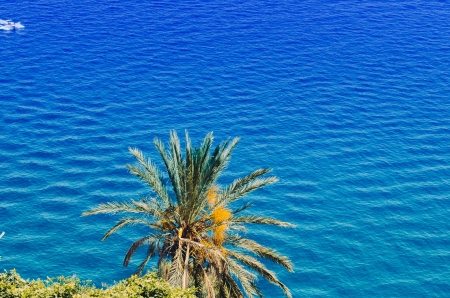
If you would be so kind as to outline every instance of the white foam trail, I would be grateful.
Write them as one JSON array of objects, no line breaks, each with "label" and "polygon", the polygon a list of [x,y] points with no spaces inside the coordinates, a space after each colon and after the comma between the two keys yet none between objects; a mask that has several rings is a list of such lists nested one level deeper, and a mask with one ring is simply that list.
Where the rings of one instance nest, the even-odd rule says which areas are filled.
[{"label": "white foam trail", "polygon": [[13,30],[14,28],[13,26],[7,25],[2,25],[4,26],[0,26],[0,30],[7,30],[5,31]]}]

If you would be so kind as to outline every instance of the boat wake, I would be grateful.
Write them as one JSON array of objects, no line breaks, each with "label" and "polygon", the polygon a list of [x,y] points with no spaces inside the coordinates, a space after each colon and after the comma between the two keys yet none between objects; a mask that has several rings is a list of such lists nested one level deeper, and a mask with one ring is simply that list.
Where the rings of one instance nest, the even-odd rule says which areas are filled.
[{"label": "boat wake", "polygon": [[0,30],[10,31],[13,30],[26,28],[19,22],[14,22],[10,20],[1,20],[0,18]]}]

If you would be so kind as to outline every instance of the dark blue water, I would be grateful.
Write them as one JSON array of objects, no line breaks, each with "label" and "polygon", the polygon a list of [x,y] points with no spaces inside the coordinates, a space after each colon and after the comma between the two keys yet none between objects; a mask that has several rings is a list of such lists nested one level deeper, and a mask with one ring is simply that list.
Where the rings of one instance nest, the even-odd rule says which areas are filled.
[{"label": "dark blue water", "polygon": [[[146,231],[138,228],[124,230],[103,243],[99,240],[116,219],[108,216],[80,217],[81,213],[102,202],[137,198],[149,191],[127,172],[125,165],[134,162],[126,147],[138,147],[159,162],[152,141],[155,136],[168,140],[169,130],[188,131],[197,145],[208,131],[214,131],[217,142],[233,136],[243,137],[221,182],[224,184],[257,168],[271,166],[281,182],[247,197],[255,203],[253,212],[294,222],[298,228],[249,227],[248,235],[288,255],[295,263],[295,274],[270,265],[297,297],[439,297],[450,296],[450,4],[445,1],[137,1],[81,1],[19,0],[1,3],[0,18],[21,21],[26,28],[18,32],[0,32],[0,230],[7,233],[0,241],[1,268],[16,269],[26,278],[77,274],[80,278],[109,283],[129,276],[136,267],[122,269],[122,259],[132,241]],[[267,297],[282,297],[281,291],[262,280],[260,284]]]}]

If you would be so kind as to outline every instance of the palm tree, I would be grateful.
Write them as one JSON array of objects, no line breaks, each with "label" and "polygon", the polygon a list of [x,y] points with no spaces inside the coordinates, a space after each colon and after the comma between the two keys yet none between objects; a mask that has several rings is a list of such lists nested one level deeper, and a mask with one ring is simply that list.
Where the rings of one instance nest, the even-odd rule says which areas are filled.
[{"label": "palm tree", "polygon": [[239,141],[238,137],[216,146],[211,152],[213,137],[212,133],[207,134],[199,148],[191,146],[190,139],[186,131],[186,144],[184,157],[182,156],[179,138],[176,133],[171,131],[168,151],[160,140],[155,138],[154,143],[162,158],[172,187],[171,192],[162,173],[150,159],[146,159],[140,150],[133,148],[128,149],[138,162],[137,166],[128,165],[129,171],[151,187],[156,197],[122,202],[110,202],[99,205],[82,215],[107,214],[128,214],[104,235],[102,241],[123,227],[137,224],[149,227],[149,234],[134,242],[126,254],[122,265],[127,266],[137,249],[143,246],[147,247],[146,257],[138,267],[136,274],[141,274],[151,257],[158,257],[158,268],[161,275],[173,285],[185,288],[195,285],[198,297],[243,297],[243,292],[249,297],[263,297],[255,282],[258,274],[282,289],[287,297],[291,297],[290,291],[258,258],[266,259],[282,266],[292,272],[292,265],[288,258],[271,249],[241,235],[245,224],[267,224],[293,228],[292,224],[274,219],[251,215],[242,215],[242,212],[252,205],[248,203],[234,210],[230,206],[249,193],[277,181],[277,177],[263,177],[271,169],[259,169],[244,177],[235,180],[228,186],[220,187],[217,181],[219,176],[228,164],[232,152]]}]

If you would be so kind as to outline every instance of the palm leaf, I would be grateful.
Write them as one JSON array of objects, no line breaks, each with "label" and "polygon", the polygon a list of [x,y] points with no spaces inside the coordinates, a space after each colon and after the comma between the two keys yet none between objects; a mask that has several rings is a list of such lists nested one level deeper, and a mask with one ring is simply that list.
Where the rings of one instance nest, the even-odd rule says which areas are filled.
[{"label": "palm leaf", "polygon": [[227,258],[226,260],[227,268],[236,278],[240,283],[243,289],[247,296],[251,298],[255,295],[257,295],[257,291],[252,286],[257,276],[247,270],[242,266],[232,259],[231,258]]},{"label": "palm leaf", "polygon": [[233,215],[241,212],[252,206],[253,206],[253,204],[249,202],[244,205],[233,211],[232,212]]},{"label": "palm leaf", "polygon": [[180,196],[179,199],[179,205],[182,206],[184,205],[186,199],[185,186],[184,168],[183,159],[181,155],[180,141],[175,131],[170,131],[170,144],[172,161],[171,165],[172,165],[171,169],[173,173],[172,175],[174,178],[173,184],[175,182],[177,190]]},{"label": "palm leaf", "polygon": [[287,297],[291,298],[292,296],[289,290],[284,284],[279,281],[274,272],[273,272],[268,269],[260,262],[256,259],[252,257],[238,253],[234,252],[229,252],[230,256],[238,260],[254,270],[270,282],[280,287],[283,291]]},{"label": "palm leaf", "polygon": [[224,198],[228,197],[242,187],[251,182],[257,178],[268,173],[272,171],[272,169],[259,169],[244,177],[236,179],[227,187],[223,191],[222,195]]},{"label": "palm leaf", "polygon": [[147,243],[149,244],[149,248],[153,247],[151,256],[149,257],[153,256],[153,253],[155,249],[155,244],[159,239],[159,237],[156,237],[152,235],[150,235],[142,238],[134,242],[131,246],[127,252],[123,262],[123,267],[127,267],[132,257],[138,248],[142,246]]},{"label": "palm leaf", "polygon": [[292,264],[288,258],[279,254],[278,252],[274,250],[261,245],[254,241],[246,238],[242,238],[238,236],[232,236],[227,238],[226,244],[239,247],[246,250],[256,254],[261,257],[269,260],[286,268],[288,271],[293,272]]},{"label": "palm leaf", "polygon": [[125,218],[121,220],[114,226],[109,230],[107,231],[102,239],[102,241],[106,240],[106,239],[118,230],[126,226],[140,224],[145,225],[154,229],[159,230],[160,226],[154,223],[138,218]]},{"label": "palm leaf", "polygon": [[207,298],[215,298],[215,292],[211,282],[206,271],[203,267],[204,266],[200,266],[201,269],[203,274],[203,279],[205,283],[205,287],[207,294]]},{"label": "palm leaf", "polygon": [[182,243],[189,244],[193,246],[193,248],[203,252],[206,256],[208,262],[215,264],[218,266],[225,260],[225,256],[224,255],[217,247],[213,246],[207,246],[203,244],[184,238],[179,238],[178,240]]},{"label": "palm leaf", "polygon": [[263,224],[276,225],[282,227],[296,227],[293,224],[286,222],[270,218],[266,218],[257,216],[240,216],[238,217],[233,217],[230,221],[233,223],[246,223],[259,224]]},{"label": "palm leaf", "polygon": [[135,273],[136,275],[140,276],[142,273],[149,260],[155,255],[155,251],[157,246],[153,243],[149,244],[147,252],[146,257],[142,263],[138,266],[138,268]]},{"label": "palm leaf", "polygon": [[183,269],[182,250],[182,246],[180,241],[174,255],[171,261],[169,273],[169,277],[168,281],[173,285],[178,286],[176,287],[181,287],[182,275]]},{"label": "palm leaf", "polygon": [[220,200],[221,204],[227,204],[231,203],[252,192],[267,185],[272,184],[278,181],[278,178],[274,177],[269,177],[265,178],[257,178],[242,186],[236,189],[235,189],[231,192],[226,190],[221,196]]},{"label": "palm leaf", "polygon": [[143,169],[129,165],[127,166],[131,173],[139,178],[150,186],[160,198],[164,201],[167,206],[170,206],[171,204],[167,190],[165,185],[163,181],[162,175],[156,165],[152,163],[150,159],[146,160],[142,152],[136,148],[131,148],[130,146],[129,150],[132,155],[136,158]]},{"label": "palm leaf", "polygon": [[179,207],[181,204],[182,194],[182,190],[180,187],[180,183],[179,178],[174,168],[174,163],[172,158],[170,154],[170,152],[166,151],[165,147],[162,141],[155,137],[154,142],[155,146],[160,154],[163,160],[172,185],[172,187],[174,191],[177,204]]},{"label": "palm leaf", "polygon": [[87,212],[83,212],[82,216],[87,216],[104,213],[109,214],[115,214],[124,212],[133,213],[148,213],[148,210],[145,209],[135,205],[133,202],[110,202],[102,204],[101,204]]},{"label": "palm leaf", "polygon": [[220,284],[219,289],[221,293],[221,297],[244,298],[243,297],[241,290],[235,280],[228,274],[222,274],[224,275],[220,277],[222,282]]}]

